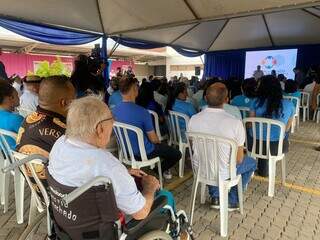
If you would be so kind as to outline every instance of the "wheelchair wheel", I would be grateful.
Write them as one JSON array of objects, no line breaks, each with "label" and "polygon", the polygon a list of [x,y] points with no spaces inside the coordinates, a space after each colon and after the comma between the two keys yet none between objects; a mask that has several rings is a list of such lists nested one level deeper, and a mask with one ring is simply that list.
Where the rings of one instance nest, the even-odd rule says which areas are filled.
[{"label": "wheelchair wheel", "polygon": [[[45,211],[41,213],[34,219],[34,221],[29,225],[28,225],[21,235],[20,234],[19,240],[32,240],[34,237],[34,235],[37,231],[40,225],[43,221],[43,220],[46,216],[46,212]],[[44,239],[46,239],[45,237]]]},{"label": "wheelchair wheel", "polygon": [[137,240],[172,240],[171,236],[165,232],[160,230],[154,230],[156,231],[152,231],[144,235]]}]

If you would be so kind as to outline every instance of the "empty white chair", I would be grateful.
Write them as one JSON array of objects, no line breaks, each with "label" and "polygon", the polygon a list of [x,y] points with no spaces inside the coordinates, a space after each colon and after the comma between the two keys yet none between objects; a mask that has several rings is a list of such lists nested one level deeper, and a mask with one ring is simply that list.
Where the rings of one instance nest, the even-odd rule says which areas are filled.
[{"label": "empty white chair", "polygon": [[250,108],[246,107],[239,107],[238,105],[238,109],[239,109],[241,113],[242,119],[249,117],[250,112]]},{"label": "empty white chair", "polygon": [[183,154],[179,162],[179,176],[180,178],[184,176],[184,170],[185,162],[186,150],[188,146],[188,144],[185,133],[180,127],[180,123],[184,123],[187,129],[187,127],[189,122],[189,118],[187,115],[177,112],[173,111],[169,111],[168,121],[170,126],[169,128],[170,138],[170,143],[174,145],[179,147],[179,151]]},{"label": "empty white chair", "polygon": [[314,112],[313,119],[315,121],[318,123],[320,122],[320,94],[318,94],[317,97],[316,102],[317,106]]},{"label": "empty white chair", "polygon": [[[243,120],[246,127],[250,127],[252,130],[252,149],[248,145],[248,135],[246,139],[246,143],[248,155],[256,159],[264,159],[269,161],[269,179],[268,196],[273,198],[274,194],[275,186],[276,163],[281,160],[282,166],[282,181],[283,185],[285,184],[286,172],[286,168],[285,155],[283,152],[283,142],[285,135],[285,124],[280,121],[271,119],[263,118],[247,118]],[[270,146],[271,143],[270,138],[271,132],[271,128],[275,129],[275,128],[279,129],[279,136],[277,154],[272,156]]]},{"label": "empty white chair", "polygon": [[305,122],[307,120],[309,120],[309,113],[310,97],[310,93],[306,92],[301,92],[301,98],[300,105],[300,109],[302,109],[302,121]]},{"label": "empty white chair", "polygon": [[[188,140],[193,148],[189,148],[191,158],[194,172],[194,178],[190,204],[190,225],[193,221],[193,215],[198,185],[201,184],[201,204],[205,203],[206,185],[219,186],[220,214],[220,232],[221,236],[226,237],[228,233],[228,193],[231,188],[232,187],[237,185],[240,211],[243,215],[243,199],[242,176],[236,174],[236,160],[238,147],[236,142],[229,139],[201,133],[187,132]],[[230,154],[229,159],[225,159],[229,162],[229,179],[223,179],[220,174],[219,167],[218,148],[222,146],[230,148]]]},{"label": "empty white chair", "polygon": [[288,100],[292,101],[292,102],[295,106],[295,112],[293,122],[292,121],[291,133],[294,133],[295,127],[299,128],[300,116],[300,112],[299,114],[300,106],[300,99],[296,97],[290,96],[283,96],[284,99],[288,99]]},{"label": "empty white chair", "polygon": [[[158,157],[152,159],[148,159],[145,149],[143,134],[141,129],[131,125],[118,122],[115,122],[113,128],[117,139],[118,145],[120,149],[119,154],[119,158],[124,164],[129,165],[134,169],[139,169],[145,167],[153,167],[157,164],[161,188],[163,187],[162,178],[162,174],[160,158]],[[132,144],[129,137],[130,132],[135,134],[137,138],[139,148],[140,156],[141,161],[137,161],[133,151]]]},{"label": "empty white chair", "polygon": [[162,136],[161,133],[160,128],[159,117],[157,113],[151,110],[148,110],[151,115],[153,118],[154,119],[155,131],[160,141],[162,141],[168,139],[168,136],[166,135]]},{"label": "empty white chair", "polygon": [[[24,220],[24,186],[25,180],[18,168],[14,170],[9,172],[3,173],[2,170],[0,175],[1,195],[1,203],[4,207],[4,214],[8,211],[9,204],[10,184],[10,177],[13,176],[14,178],[14,192],[15,196],[16,216],[18,224],[22,224]],[[0,157],[0,170],[8,166],[16,161],[13,155],[13,152],[10,147],[5,137],[10,137],[16,140],[17,135],[14,133],[0,128],[0,155],[5,155]]]}]

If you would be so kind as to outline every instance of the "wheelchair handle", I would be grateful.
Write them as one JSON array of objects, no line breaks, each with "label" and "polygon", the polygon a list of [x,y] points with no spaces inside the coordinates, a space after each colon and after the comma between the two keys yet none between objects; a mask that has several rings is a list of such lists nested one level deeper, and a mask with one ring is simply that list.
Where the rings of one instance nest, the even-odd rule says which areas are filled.
[{"label": "wheelchair handle", "polygon": [[110,179],[107,177],[101,176],[97,176],[99,177],[96,177],[92,180],[77,188],[70,193],[66,195],[66,196],[62,198],[62,201],[67,204],[71,203],[73,201],[85,192],[92,187],[97,185],[98,184],[102,185],[103,183],[107,189],[108,185],[112,183]]},{"label": "wheelchair handle", "polygon": [[[14,153],[14,157],[18,160],[8,166],[2,169],[1,169],[3,173],[6,173],[15,169],[28,162],[33,161],[34,161],[34,163],[44,164],[48,162],[48,159],[45,157],[39,154],[34,154],[27,156],[23,158],[22,159],[17,159],[16,155],[21,155],[21,157],[25,156],[25,155],[18,153]],[[20,156],[18,157],[20,158]]]}]

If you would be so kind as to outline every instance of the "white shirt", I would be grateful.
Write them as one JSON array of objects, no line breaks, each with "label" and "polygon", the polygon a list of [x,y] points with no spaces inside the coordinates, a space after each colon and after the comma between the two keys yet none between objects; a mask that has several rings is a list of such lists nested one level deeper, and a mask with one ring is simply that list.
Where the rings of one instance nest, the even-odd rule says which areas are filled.
[{"label": "white shirt", "polygon": [[305,92],[312,94],[314,87],[316,82],[314,80],[313,82],[305,86],[306,87],[302,90]]},{"label": "white shirt", "polygon": [[38,104],[38,95],[24,88],[23,93],[20,98],[20,109],[21,109],[27,112],[32,112],[36,111]]},{"label": "white shirt", "polygon": [[261,70],[255,70],[253,76],[256,80],[257,80],[263,76],[264,76],[264,72]]},{"label": "white shirt", "polygon": [[[195,115],[190,119],[188,127],[188,131],[192,132],[196,132],[214,135],[219,137],[223,137],[234,140],[237,143],[238,147],[243,146],[245,141],[245,130],[241,121],[237,119],[223,109],[219,108],[207,108]],[[229,172],[229,164],[230,146],[223,144],[219,144],[218,149],[219,167],[220,175],[223,179],[227,179],[230,177]],[[195,159],[194,166],[197,167],[199,160]]]},{"label": "white shirt", "polygon": [[62,185],[74,187],[79,187],[98,176],[104,176],[111,179],[118,208],[126,214],[130,215],[137,212],[143,208],[146,201],[142,194],[137,189],[134,179],[130,175],[124,165],[109,152],[107,150],[98,148],[83,142],[73,139],[67,139],[64,135],[57,140],[52,149],[49,156],[49,163],[48,170],[51,176]]},{"label": "white shirt", "polygon": [[[223,104],[223,109],[228,113],[236,118],[240,120],[242,120],[242,116],[240,111],[238,107],[232,105],[225,103],[227,104]],[[208,108],[208,105],[206,105],[201,108],[204,109]]]}]

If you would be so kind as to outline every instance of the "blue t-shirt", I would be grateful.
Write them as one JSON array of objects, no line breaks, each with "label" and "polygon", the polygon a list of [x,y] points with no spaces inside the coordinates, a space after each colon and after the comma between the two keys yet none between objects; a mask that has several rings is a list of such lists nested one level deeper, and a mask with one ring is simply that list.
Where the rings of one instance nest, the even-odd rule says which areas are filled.
[{"label": "blue t-shirt", "polygon": [[[287,125],[289,119],[293,117],[295,113],[295,108],[293,103],[289,100],[283,99],[282,102],[282,109],[278,117],[276,114],[273,114],[272,119],[280,121]],[[250,111],[255,112],[256,117],[265,117],[266,108],[267,104],[266,100],[263,105],[259,107],[259,101],[260,100],[256,99],[252,102],[251,108],[250,106]],[[279,140],[280,130],[278,127],[272,125],[270,135],[270,140],[273,141],[277,141]],[[263,132],[263,139],[266,140],[266,135],[267,129],[268,128],[264,127]],[[257,125],[256,130],[256,131],[258,139],[259,139],[259,128]],[[250,130],[250,133],[252,137],[252,130]]]},{"label": "blue t-shirt", "polygon": [[237,95],[239,96],[235,96],[231,101],[231,105],[239,107],[246,107],[250,108],[253,100],[252,98],[249,98],[244,95]]},{"label": "blue t-shirt", "polygon": [[[150,154],[154,149],[154,145],[149,139],[146,132],[154,131],[154,129],[151,115],[146,109],[132,102],[122,102],[116,105],[113,111],[113,115],[116,121],[127,124],[132,125],[139,128],[143,131],[145,148],[147,154]],[[135,156],[140,156],[138,141],[136,134],[130,131],[128,133],[133,150]]]},{"label": "blue t-shirt", "polygon": [[[190,102],[184,101],[177,99],[176,99],[173,106],[172,105],[172,110],[186,115],[190,118],[197,113],[194,107]],[[184,131],[186,130],[186,125],[184,120],[183,119],[179,119],[179,125],[181,130]]]},{"label": "blue t-shirt", "polygon": [[114,92],[113,92],[111,96],[110,96],[108,101],[108,105],[110,108],[111,109],[112,109],[117,105],[122,102],[122,96],[119,90],[118,90]]},{"label": "blue t-shirt", "polygon": [[[297,91],[293,93],[285,93],[284,91],[283,95],[285,96],[298,97],[296,98],[301,99],[301,92],[299,91]],[[293,101],[295,108],[297,104],[297,101]]]},{"label": "blue t-shirt", "polygon": [[[0,109],[0,128],[5,130],[17,133],[24,119],[21,115],[7,111],[7,110]],[[12,150],[15,150],[16,146],[16,144],[15,140],[10,137],[6,137],[6,139],[9,145]]]}]

